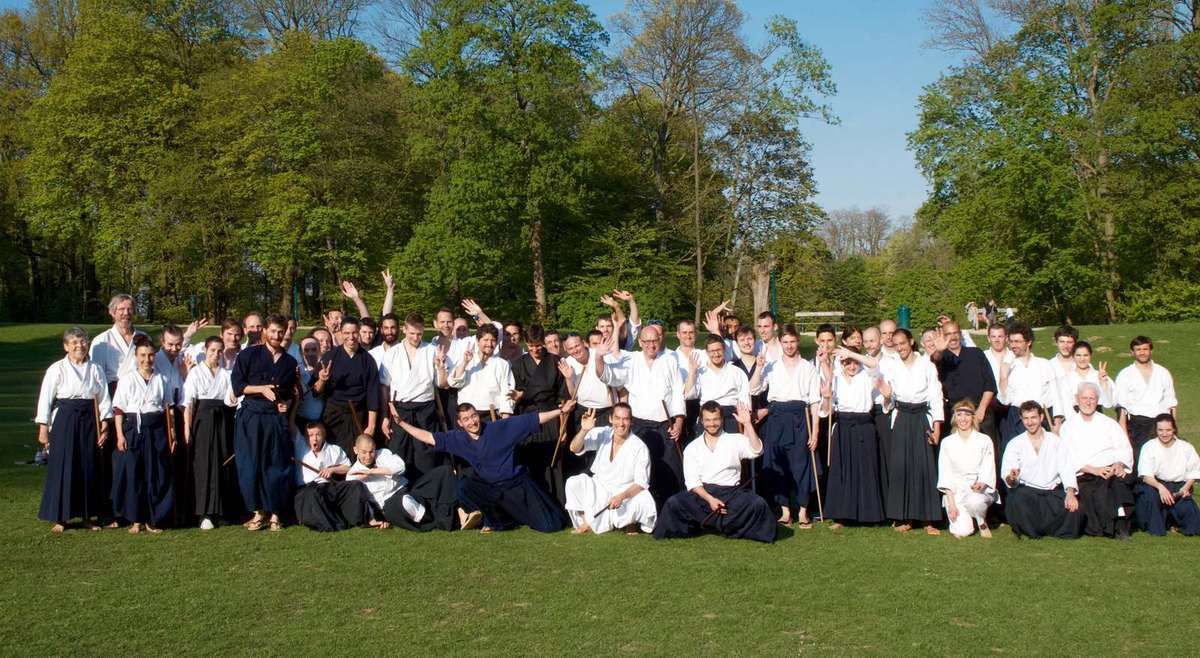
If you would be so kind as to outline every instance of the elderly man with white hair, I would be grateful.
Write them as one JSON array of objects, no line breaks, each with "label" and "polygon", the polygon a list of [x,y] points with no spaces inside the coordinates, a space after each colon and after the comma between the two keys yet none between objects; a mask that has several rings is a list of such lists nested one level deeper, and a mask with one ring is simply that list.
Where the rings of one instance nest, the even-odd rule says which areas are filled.
[{"label": "elderly man with white hair", "polygon": [[1079,413],[1063,423],[1059,434],[1067,447],[1070,463],[1077,476],[1080,506],[1084,516],[1083,531],[1092,536],[1105,536],[1128,540],[1134,504],[1133,486],[1135,481],[1133,469],[1133,453],[1128,437],[1116,421],[1097,411],[1100,394],[1098,386],[1092,382],[1083,382],[1078,387],[1075,399]]}]

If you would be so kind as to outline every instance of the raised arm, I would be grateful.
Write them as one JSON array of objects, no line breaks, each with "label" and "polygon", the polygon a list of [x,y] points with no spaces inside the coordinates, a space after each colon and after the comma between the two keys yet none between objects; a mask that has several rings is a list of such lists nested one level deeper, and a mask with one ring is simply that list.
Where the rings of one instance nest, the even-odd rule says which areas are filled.
[{"label": "raised arm", "polygon": [[385,284],[385,294],[380,317],[387,315],[392,312],[393,308],[394,288],[394,281],[389,269],[382,272],[382,277]]},{"label": "raised arm", "polygon": [[566,400],[559,409],[551,410],[539,413],[538,418],[540,424],[544,424],[556,418],[565,417],[575,407],[575,400]]},{"label": "raised arm", "polygon": [[365,303],[362,299],[355,285],[351,281],[341,281],[341,290],[344,296],[350,299],[354,304],[360,317],[369,317],[370,314]]},{"label": "raised arm", "polygon": [[570,451],[574,454],[579,455],[583,454],[584,441],[587,435],[595,425],[595,410],[589,410],[581,416],[580,423],[580,429],[573,438],[569,446]]},{"label": "raised arm", "polygon": [[433,434],[426,430],[417,427],[407,422],[402,418],[398,418],[396,421],[402,429],[421,442],[431,446],[435,446],[435,440]]}]

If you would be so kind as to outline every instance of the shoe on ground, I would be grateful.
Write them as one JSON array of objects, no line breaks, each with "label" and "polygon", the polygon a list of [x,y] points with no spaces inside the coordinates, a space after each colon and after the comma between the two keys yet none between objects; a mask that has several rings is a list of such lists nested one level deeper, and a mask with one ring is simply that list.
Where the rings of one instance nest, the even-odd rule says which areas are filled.
[{"label": "shoe on ground", "polygon": [[210,519],[206,517],[201,522],[199,526],[201,530],[211,530],[215,528],[214,524]]}]

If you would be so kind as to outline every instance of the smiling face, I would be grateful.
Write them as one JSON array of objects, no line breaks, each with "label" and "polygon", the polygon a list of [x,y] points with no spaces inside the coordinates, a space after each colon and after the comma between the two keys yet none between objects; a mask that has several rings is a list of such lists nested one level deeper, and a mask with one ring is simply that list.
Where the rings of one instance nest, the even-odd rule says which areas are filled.
[{"label": "smiling face", "polygon": [[1060,357],[1066,358],[1072,356],[1076,342],[1076,339],[1068,335],[1063,335],[1056,338],[1056,346]]},{"label": "smiling face", "polygon": [[881,341],[879,330],[875,327],[870,327],[865,330],[863,335],[862,346],[863,351],[869,355],[874,356],[879,353]]},{"label": "smiling face", "polygon": [[1162,444],[1170,444],[1175,438],[1175,431],[1174,424],[1168,420],[1161,420],[1156,423],[1156,437]]},{"label": "smiling face", "polygon": [[694,324],[689,321],[682,321],[677,326],[677,338],[681,347],[694,348],[696,339],[696,329]]},{"label": "smiling face", "polygon": [[480,430],[481,423],[479,413],[474,409],[465,411],[459,411],[457,417],[460,427],[465,431],[471,434],[478,435]]},{"label": "smiling face", "polygon": [[[439,334],[449,338],[455,336],[455,320],[452,313],[446,310],[442,310],[435,314],[434,321],[434,328]],[[462,324],[466,324],[465,319]]]},{"label": "smiling face", "polygon": [[183,346],[183,340],[182,335],[176,335],[165,333],[160,337],[161,349],[173,363],[182,350]]},{"label": "smiling face", "polygon": [[1026,355],[1029,349],[1029,344],[1023,335],[1018,333],[1014,333],[1008,337],[1008,344],[1009,348],[1013,353],[1015,357],[1022,358]]},{"label": "smiling face", "polygon": [[423,326],[405,322],[404,329],[405,342],[413,347],[417,347],[420,345],[424,331]]},{"label": "smiling face", "polygon": [[561,355],[562,351],[561,339],[559,335],[554,333],[548,333],[545,337],[545,348],[547,352],[556,355]]},{"label": "smiling face", "polygon": [[606,317],[603,317],[598,319],[595,326],[595,330],[600,331],[604,340],[607,340],[612,334],[613,328],[613,324],[612,320]]},{"label": "smiling face", "polygon": [[711,365],[715,368],[719,368],[724,365],[725,349],[724,344],[715,342],[707,344],[705,352]]},{"label": "smiling face", "polygon": [[783,355],[789,358],[793,358],[797,355],[798,351],[799,342],[796,336],[788,334],[784,334],[780,339]]},{"label": "smiling face", "polygon": [[907,360],[912,352],[912,343],[906,335],[901,333],[897,333],[892,336],[893,346],[896,351],[898,356],[903,360]]},{"label": "smiling face", "polygon": [[353,351],[357,349],[359,342],[358,325],[351,323],[344,323],[339,333],[339,337],[342,345],[349,351]]},{"label": "smiling face", "polygon": [[359,335],[359,343],[362,345],[369,345],[373,342],[375,331],[375,329],[364,324],[359,327],[358,333]]},{"label": "smiling face", "polygon": [[639,338],[639,344],[643,353],[647,355],[655,356],[658,354],[661,344],[661,339],[655,327],[647,326],[641,330]]},{"label": "smiling face", "polygon": [[1029,410],[1021,412],[1021,420],[1026,432],[1032,435],[1036,435],[1043,422],[1043,413],[1039,410]]},{"label": "smiling face", "polygon": [[1085,345],[1074,348],[1072,356],[1076,367],[1080,370],[1088,370],[1090,367],[1090,363],[1092,355],[1090,350]]},{"label": "smiling face", "polygon": [[845,347],[854,347],[861,350],[863,347],[864,338],[862,333],[855,331],[841,341]]},{"label": "smiling face", "polygon": [[889,348],[894,348],[894,336],[897,326],[894,320],[884,320],[880,322],[878,329],[882,346]]},{"label": "smiling face", "polygon": [[564,347],[568,355],[580,363],[586,363],[588,358],[588,351],[584,346],[581,338],[577,336],[569,336],[565,341]]},{"label": "smiling face", "polygon": [[632,423],[632,418],[630,410],[624,407],[615,407],[610,414],[610,425],[612,426],[614,437],[618,439],[623,439],[629,436]]},{"label": "smiling face", "polygon": [[373,440],[365,439],[361,440],[356,440],[353,449],[358,462],[362,465],[368,467],[373,467],[376,456],[376,448]]},{"label": "smiling face", "polygon": [[270,323],[262,333],[265,343],[273,350],[277,350],[281,348],[283,337],[286,330],[286,325]]},{"label": "smiling face", "polygon": [[722,418],[720,410],[711,411],[701,410],[701,419],[702,425],[706,433],[711,436],[716,436],[721,434],[723,425]]},{"label": "smiling face", "polygon": [[326,329],[332,334],[339,332],[344,316],[343,311],[334,309],[336,310],[331,310],[324,314],[324,320]]},{"label": "smiling face", "polygon": [[1007,335],[1004,327],[990,327],[987,333],[987,340],[992,351],[998,353],[1003,352],[1007,347]]},{"label": "smiling face", "polygon": [[755,337],[753,333],[742,333],[736,336],[737,345],[740,353],[746,355],[753,354],[755,346]]},{"label": "smiling face", "polygon": [[212,342],[210,343],[206,343],[204,353],[204,359],[206,364],[210,369],[214,369],[218,366],[220,357],[223,347],[222,343]]},{"label": "smiling face", "polygon": [[155,349],[148,345],[138,346],[135,353],[135,357],[138,369],[145,376],[149,376],[153,371],[153,367],[155,356]]},{"label": "smiling face", "polygon": [[1076,396],[1076,402],[1079,408],[1080,415],[1088,416],[1094,414],[1098,406],[1098,396],[1092,387],[1081,387]]},{"label": "smiling face", "polygon": [[132,300],[125,299],[117,302],[110,311],[110,315],[115,325],[123,330],[131,329],[134,312],[134,306]]},{"label": "smiling face", "polygon": [[959,431],[964,432],[973,428],[974,417],[972,411],[968,409],[957,409],[954,414],[954,420],[955,426]]},{"label": "smiling face", "polygon": [[393,318],[389,318],[381,321],[380,328],[380,334],[383,343],[390,346],[395,344],[398,339],[399,333],[399,324],[397,320]]},{"label": "smiling face", "polygon": [[88,341],[84,337],[71,335],[63,341],[64,352],[75,362],[81,362],[86,360],[88,356]]},{"label": "smiling face", "polygon": [[776,325],[774,320],[768,316],[762,318],[758,318],[755,325],[759,339],[766,343],[774,339],[775,335],[775,329]]},{"label": "smiling face", "polygon": [[490,357],[494,354],[497,342],[495,337],[490,334],[485,333],[480,337],[476,341],[479,351],[484,357]]}]

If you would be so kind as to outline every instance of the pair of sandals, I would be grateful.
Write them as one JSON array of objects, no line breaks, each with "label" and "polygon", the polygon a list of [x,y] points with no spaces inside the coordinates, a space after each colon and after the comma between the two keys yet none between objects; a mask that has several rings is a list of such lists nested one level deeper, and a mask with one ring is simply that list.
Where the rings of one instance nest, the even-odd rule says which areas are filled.
[{"label": "pair of sandals", "polygon": [[[84,529],[96,532],[100,531],[102,527],[94,523],[88,522],[83,522],[80,527]],[[66,524],[59,523],[52,526],[51,531],[54,534],[64,534],[66,528]]]},{"label": "pair of sandals", "polygon": [[278,521],[268,521],[260,517],[258,518],[253,518],[242,525],[249,531],[260,531],[266,524],[271,532],[281,531],[283,527],[282,523]]},{"label": "pair of sandals", "polygon": [[149,524],[135,523],[137,522],[131,524],[128,530],[129,534],[140,534],[143,530],[143,525],[146,532],[152,534],[160,534],[164,531],[160,528],[154,527]]},{"label": "pair of sandals", "polygon": [[[905,523],[900,523],[902,524],[893,525],[893,529],[901,533],[905,533],[910,532],[913,528],[911,524]],[[924,526],[926,534],[930,536],[941,536],[941,531],[933,525],[928,524]]]}]

